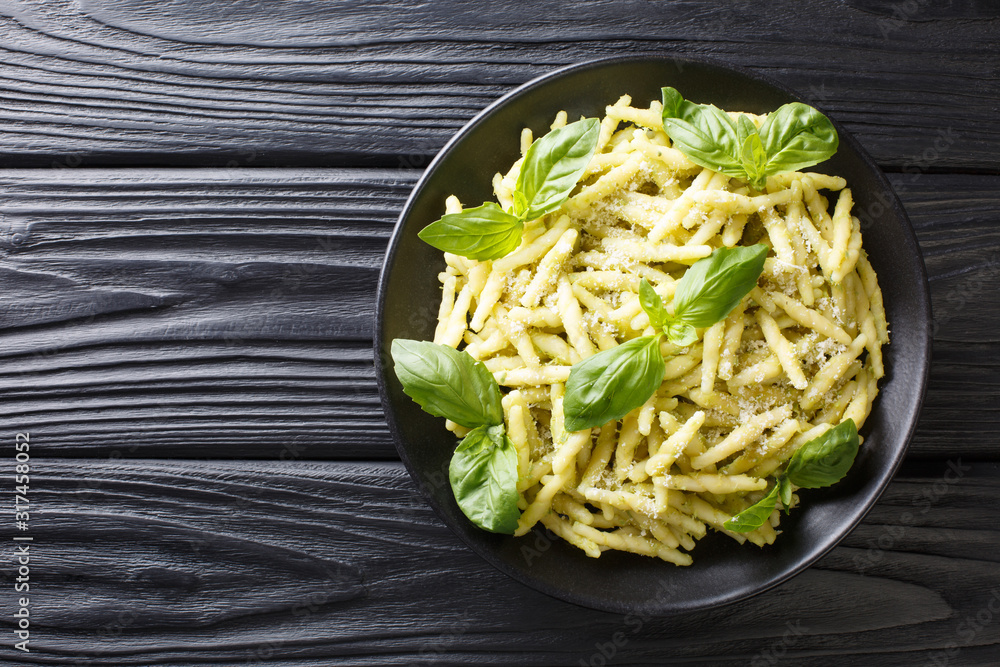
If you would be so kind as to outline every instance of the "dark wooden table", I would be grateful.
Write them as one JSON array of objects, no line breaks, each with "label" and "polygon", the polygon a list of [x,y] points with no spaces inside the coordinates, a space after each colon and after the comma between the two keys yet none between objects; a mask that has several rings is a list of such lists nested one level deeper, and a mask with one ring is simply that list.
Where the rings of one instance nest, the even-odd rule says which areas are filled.
[{"label": "dark wooden table", "polygon": [[[989,0],[837,0],[755,3],[684,1],[429,3],[308,1],[13,0],[0,2],[0,386],[4,543],[1,663],[7,665],[401,665],[417,664],[574,665],[1000,665],[1000,194],[1000,6]],[[406,194],[437,149],[472,115],[512,87],[564,64],[623,53],[703,55],[736,63],[790,85],[846,126],[876,158],[898,190],[919,238],[932,285],[935,332],[932,376],[920,426],[903,469],[865,521],[818,565],[768,593],[724,608],[667,619],[626,617],[579,608],[532,591],[491,569],[446,529],[417,494],[388,437],[375,387],[371,351],[374,291],[385,245]],[[16,649],[15,535],[30,536],[30,654]],[[30,526],[14,529],[14,443],[18,432],[30,433]]]}]

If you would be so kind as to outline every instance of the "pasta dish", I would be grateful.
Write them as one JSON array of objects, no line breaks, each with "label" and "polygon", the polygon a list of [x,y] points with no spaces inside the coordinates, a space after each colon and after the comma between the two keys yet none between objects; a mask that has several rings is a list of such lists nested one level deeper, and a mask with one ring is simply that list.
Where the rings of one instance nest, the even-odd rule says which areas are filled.
[{"label": "pasta dish", "polygon": [[[843,178],[797,171],[770,178],[765,192],[750,191],[745,182],[697,165],[673,146],[662,125],[660,102],[638,109],[627,96],[606,109],[596,151],[577,188],[559,210],[527,223],[519,248],[501,259],[480,261],[446,253],[447,268],[440,276],[443,292],[434,342],[459,348],[483,363],[507,392],[502,401],[507,433],[516,450],[521,515],[516,534],[524,534],[538,522],[593,557],[610,548],[655,556],[682,566],[692,562],[687,552],[709,527],[759,545],[774,542],[779,522],[778,510],[753,532],[728,531],[723,524],[761,498],[766,480],[797,448],[848,417],[862,427],[884,373],[880,348],[889,338],[878,280],[863,251],[859,219],[852,215],[852,195]],[[667,301],[686,268],[717,248],[764,243],[772,248],[757,285],[725,319],[707,328],[701,341],[684,348],[661,341],[667,367],[661,385],[643,406],[601,427],[566,433],[563,422],[564,391],[573,364],[650,331],[649,319],[639,303],[639,283],[645,277]],[[511,207],[521,161],[492,182],[500,206]],[[451,196],[446,213],[460,213],[463,204]],[[522,154],[533,143],[530,129],[521,136]],[[449,421],[448,427],[462,437],[470,430]],[[555,130],[568,122],[562,111],[552,126]]]}]

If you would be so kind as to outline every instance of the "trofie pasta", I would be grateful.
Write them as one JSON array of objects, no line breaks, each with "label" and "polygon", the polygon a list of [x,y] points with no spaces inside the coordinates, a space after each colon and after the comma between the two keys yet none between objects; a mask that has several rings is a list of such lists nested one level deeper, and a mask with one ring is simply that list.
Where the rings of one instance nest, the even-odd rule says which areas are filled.
[{"label": "trofie pasta", "polygon": [[[691,564],[689,552],[709,528],[758,545],[773,543],[781,515],[777,509],[757,528],[743,533],[727,529],[723,524],[765,497],[772,477],[801,446],[849,418],[860,428],[869,414],[884,372],[881,349],[888,341],[888,326],[877,278],[865,254],[851,191],[841,177],[799,171],[768,176],[760,191],[747,180],[699,166],[673,145],[664,128],[660,101],[641,109],[626,95],[605,110],[594,154],[570,196],[555,210],[525,222],[518,247],[501,258],[480,260],[447,253],[435,342],[462,350],[483,363],[502,389],[503,425],[516,453],[518,520],[515,535],[523,535],[538,523],[595,558],[608,548],[652,556],[680,565]],[[665,364],[662,382],[645,404],[600,427],[567,432],[563,405],[573,364],[655,331],[638,295],[644,278],[667,305],[687,268],[717,249],[756,244],[770,247],[757,284],[722,321],[698,330],[697,340],[685,348],[658,338]],[[517,183],[523,158],[492,180],[496,199],[503,210],[518,210]],[[464,205],[452,196],[446,202],[447,214],[461,213]],[[522,155],[533,144],[532,132],[522,131]],[[463,437],[470,429],[448,421],[448,429]],[[559,112],[551,128],[566,126],[567,113]],[[765,117],[744,114],[758,128]]]}]

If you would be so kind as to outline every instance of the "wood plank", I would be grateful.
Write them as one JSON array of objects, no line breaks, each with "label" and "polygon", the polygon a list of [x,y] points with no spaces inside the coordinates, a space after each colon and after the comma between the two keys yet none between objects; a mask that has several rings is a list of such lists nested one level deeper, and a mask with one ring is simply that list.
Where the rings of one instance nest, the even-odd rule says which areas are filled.
[{"label": "wood plank", "polygon": [[1000,92],[995,59],[997,9],[987,2],[950,3],[945,18],[930,3],[902,4],[871,0],[812,2],[807,13],[791,0],[776,1],[745,8],[722,6],[708,0],[662,3],[602,0],[572,5],[551,0],[533,4],[531,21],[517,2],[492,3],[488,12],[452,2],[414,4],[397,0],[336,7],[304,0],[266,0],[250,3],[160,3],[152,13],[142,0],[51,0],[47,2],[0,1],[0,165],[11,166],[183,165],[188,166],[422,166],[469,117],[515,86],[562,65],[621,54],[672,54],[718,58],[755,70],[794,88],[842,122],[887,167],[898,169],[927,162],[940,169],[997,170],[1000,166],[1000,132],[993,121]]},{"label": "wood plank", "polygon": [[[375,284],[388,236],[417,172],[409,170],[367,169],[140,170],[0,170],[0,203],[4,212],[0,234],[0,270],[5,288],[0,296],[0,397],[12,426],[44,433],[48,455],[308,458],[395,458],[379,405],[370,353]],[[931,277],[936,332],[931,384],[921,425],[911,450],[916,456],[998,455],[1000,381],[995,314],[1000,308],[999,176],[893,175],[916,228]]]},{"label": "wood plank", "polygon": [[182,456],[380,457],[394,454],[381,414],[371,362],[371,335],[375,286],[387,237],[414,176],[387,171],[277,172],[206,170],[195,172],[86,171],[82,172],[29,171],[0,177],[5,193],[0,269],[6,287],[0,301],[4,363],[2,385],[10,418],[46,431],[54,447],[99,454]]},{"label": "wood plank", "polygon": [[59,460],[32,458],[31,580],[32,652],[17,657],[20,665],[197,665],[486,664],[600,664],[601,651],[616,653],[612,664],[768,664],[771,657],[806,667],[855,662],[883,666],[925,665],[946,650],[957,651],[947,664],[994,665],[1000,652],[998,567],[1000,535],[992,510],[1000,500],[1000,466],[990,463],[943,462],[905,468],[861,526],[817,565],[768,593],[727,607],[667,619],[607,614],[557,601],[504,577],[466,548],[432,515],[399,463],[142,461]]}]

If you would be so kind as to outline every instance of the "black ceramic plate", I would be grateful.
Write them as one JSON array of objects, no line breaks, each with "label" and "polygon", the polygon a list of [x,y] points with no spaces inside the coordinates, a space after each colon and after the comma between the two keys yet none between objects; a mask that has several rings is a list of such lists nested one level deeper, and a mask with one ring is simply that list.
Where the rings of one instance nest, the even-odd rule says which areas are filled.
[{"label": "black ceramic plate", "polygon": [[383,408],[400,456],[436,511],[469,546],[497,568],[525,584],[556,597],[593,608],[623,613],[669,614],[731,602],[764,591],[807,567],[831,548],[858,523],[888,483],[902,459],[917,420],[927,378],[930,353],[930,309],[926,275],[912,229],[892,189],[877,166],[856,141],[839,127],[841,143],[837,156],[815,169],[846,177],[855,197],[855,211],[863,221],[864,246],[879,277],[891,330],[891,343],[885,350],[887,374],[873,412],[862,432],[867,439],[848,477],[832,488],[802,492],[803,505],[782,521],[783,532],[771,546],[738,545],[728,537],[711,533],[693,550],[694,565],[683,568],[655,559],[609,550],[597,560],[540,530],[521,538],[492,534],[475,528],[458,509],[447,481],[447,467],[457,439],[443,428],[443,420],[429,416],[404,395],[392,369],[389,350],[393,338],[432,339],[441,291],[436,276],[445,266],[440,252],[418,240],[417,231],[442,215],[445,197],[454,193],[468,206],[492,200],[491,178],[496,171],[506,171],[519,156],[519,132],[526,125],[538,136],[544,134],[557,111],[564,108],[571,118],[604,116],[604,108],[627,92],[638,106],[660,98],[661,86],[675,86],[688,100],[762,114],[799,98],[781,86],[730,66],[678,59],[644,57],[603,60],[564,68],[525,84],[494,103],[468,123],[442,150],[413,190],[390,242],[378,289],[375,338],[376,365]]}]

